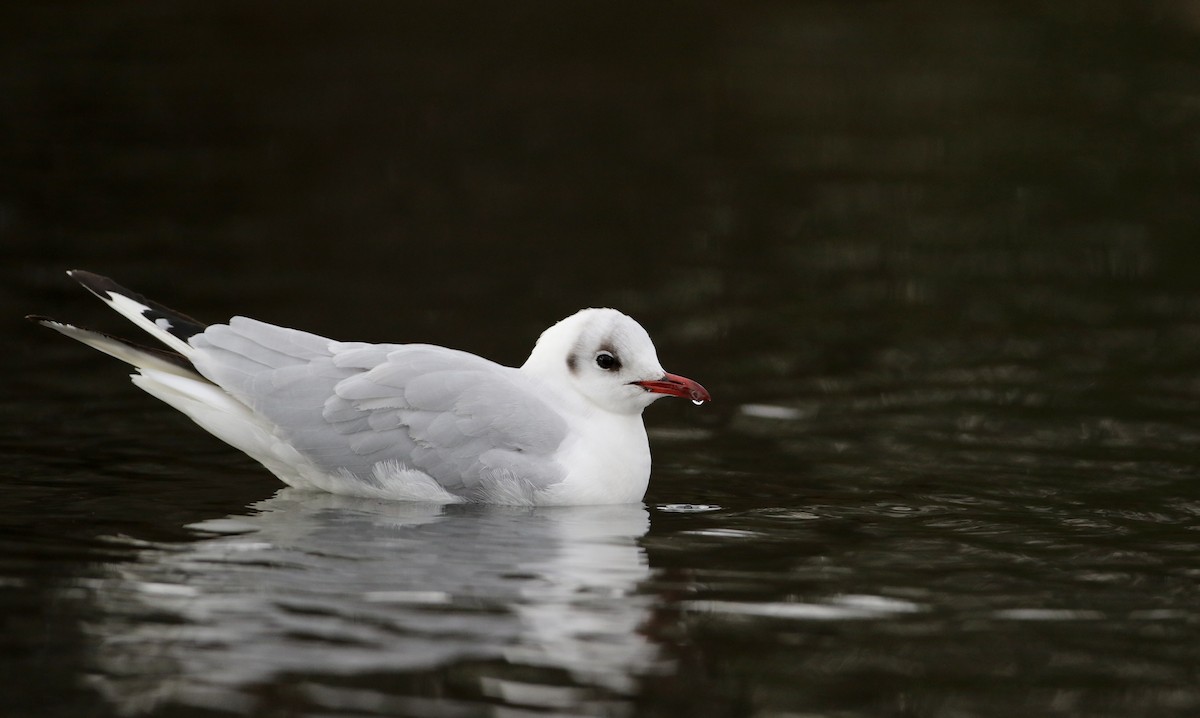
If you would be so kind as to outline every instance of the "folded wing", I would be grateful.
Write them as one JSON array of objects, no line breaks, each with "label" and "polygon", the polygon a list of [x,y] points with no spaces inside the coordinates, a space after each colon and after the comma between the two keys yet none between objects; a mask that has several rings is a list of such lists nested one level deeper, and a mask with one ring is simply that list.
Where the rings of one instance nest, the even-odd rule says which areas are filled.
[{"label": "folded wing", "polygon": [[226,325],[214,325],[189,340],[196,352],[190,357],[199,372],[276,425],[281,437],[320,468],[333,473],[342,470],[367,483],[376,482],[375,467],[389,462],[427,474],[452,493],[468,498],[487,493],[498,482],[519,482],[535,490],[560,482],[566,472],[552,458],[567,433],[566,421],[538,398],[538,387],[518,371],[463,352],[427,345],[382,345],[342,342],[237,316]]}]

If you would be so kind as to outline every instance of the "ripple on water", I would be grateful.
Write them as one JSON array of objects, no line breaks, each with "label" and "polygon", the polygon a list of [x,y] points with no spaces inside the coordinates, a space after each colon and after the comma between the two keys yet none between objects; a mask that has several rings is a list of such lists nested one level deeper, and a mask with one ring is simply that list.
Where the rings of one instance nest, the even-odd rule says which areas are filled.
[{"label": "ripple on water", "polygon": [[742,529],[726,528],[713,528],[709,529],[701,529],[681,531],[681,535],[699,536],[709,538],[722,538],[739,539],[765,536],[763,532]]},{"label": "ripple on water", "polygon": [[679,605],[685,610],[695,612],[800,620],[856,620],[884,618],[889,616],[918,613],[926,609],[914,602],[874,595],[842,595],[820,602],[758,602],[707,600],[686,601]]},{"label": "ripple on water", "polygon": [[753,418],[783,421],[794,421],[815,416],[817,412],[815,407],[808,407],[802,408],[798,407],[767,404],[744,404],[739,407],[739,412],[744,415]]},{"label": "ripple on water", "polygon": [[705,504],[666,504],[655,507],[660,511],[671,513],[703,513],[721,510],[722,506]]}]

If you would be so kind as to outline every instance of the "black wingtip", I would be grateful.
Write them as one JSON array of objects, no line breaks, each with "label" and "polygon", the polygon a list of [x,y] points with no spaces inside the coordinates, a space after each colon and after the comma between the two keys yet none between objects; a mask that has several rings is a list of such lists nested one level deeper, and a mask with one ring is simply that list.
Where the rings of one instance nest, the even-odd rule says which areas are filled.
[{"label": "black wingtip", "polygon": [[108,277],[84,270],[73,269],[67,271],[67,275],[78,282],[87,289],[103,299],[107,299],[106,294],[113,293],[128,297],[140,301],[144,299],[137,294],[121,286]]},{"label": "black wingtip", "polygon": [[67,271],[68,276],[75,280],[92,293],[103,300],[110,303],[113,296],[121,296],[132,300],[146,307],[147,311],[143,312],[144,316],[151,320],[162,318],[169,320],[172,325],[166,331],[186,342],[188,338],[205,330],[205,324],[183,313],[149,299],[120,285],[108,277],[85,270],[73,269]]}]

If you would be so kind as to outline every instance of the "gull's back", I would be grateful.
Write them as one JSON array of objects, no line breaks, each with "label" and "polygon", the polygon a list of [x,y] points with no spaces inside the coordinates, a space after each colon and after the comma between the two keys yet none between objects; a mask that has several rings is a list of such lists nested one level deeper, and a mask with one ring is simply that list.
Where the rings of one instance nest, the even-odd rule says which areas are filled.
[{"label": "gull's back", "polygon": [[[214,325],[189,340],[195,352],[189,357],[200,374],[269,422],[268,430],[325,476],[305,476],[293,460],[284,462],[293,476],[279,476],[289,484],[315,483],[315,488],[368,495],[403,492],[406,480],[422,485],[425,476],[458,500],[518,502],[561,481],[566,473],[553,457],[568,432],[565,421],[537,397],[537,385],[522,373],[468,353],[424,344],[397,345],[336,342],[319,336],[237,316],[226,325]],[[419,493],[431,487],[415,486]]]}]

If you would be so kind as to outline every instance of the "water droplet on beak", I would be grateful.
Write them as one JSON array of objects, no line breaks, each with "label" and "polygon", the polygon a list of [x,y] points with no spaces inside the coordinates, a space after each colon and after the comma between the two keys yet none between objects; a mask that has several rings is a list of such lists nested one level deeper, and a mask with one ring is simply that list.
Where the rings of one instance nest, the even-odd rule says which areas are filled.
[{"label": "water droplet on beak", "polygon": [[703,405],[704,401],[699,399],[698,399],[692,399],[692,403],[697,406]]}]

